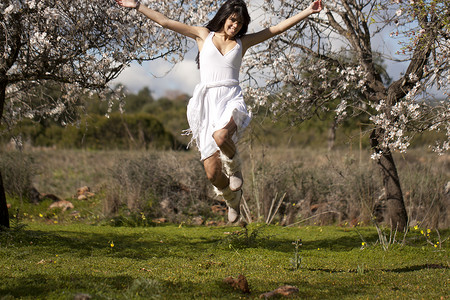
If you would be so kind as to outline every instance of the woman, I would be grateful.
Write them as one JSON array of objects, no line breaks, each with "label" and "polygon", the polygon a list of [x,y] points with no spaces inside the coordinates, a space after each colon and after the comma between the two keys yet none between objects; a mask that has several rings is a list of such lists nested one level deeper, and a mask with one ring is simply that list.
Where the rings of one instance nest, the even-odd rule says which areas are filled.
[{"label": "woman", "polygon": [[222,195],[228,206],[228,221],[234,224],[239,218],[242,193],[241,187],[243,183],[236,143],[239,135],[250,122],[250,116],[246,108],[239,83],[239,70],[243,56],[249,48],[287,30],[312,14],[320,12],[322,8],[321,0],[317,0],[303,11],[275,25],[255,33],[246,34],[250,19],[245,2],[241,0],[229,0],[222,5],[215,16],[205,27],[188,25],[168,18],[162,14],[143,5],[137,0],[115,0],[120,6],[134,8],[163,27],[184,35],[193,39],[197,42],[199,53],[197,60],[200,71],[201,83],[196,86],[193,96],[188,104],[187,113],[190,129],[201,155],[207,177],[214,186],[219,195]]}]

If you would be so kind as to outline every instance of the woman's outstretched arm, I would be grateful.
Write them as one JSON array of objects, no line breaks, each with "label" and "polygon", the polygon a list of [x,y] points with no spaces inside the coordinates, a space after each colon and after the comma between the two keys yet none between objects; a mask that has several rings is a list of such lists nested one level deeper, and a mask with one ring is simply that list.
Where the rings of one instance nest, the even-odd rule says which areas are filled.
[{"label": "woman's outstretched arm", "polygon": [[136,8],[139,12],[143,14],[153,21],[157,23],[163,27],[171,30],[186,36],[194,39],[200,42],[204,40],[208,33],[208,31],[205,27],[192,26],[170,19],[164,15],[143,5],[138,2],[134,0],[115,0],[120,6],[130,8]]},{"label": "woman's outstretched arm", "polygon": [[296,15],[282,21],[276,25],[270,27],[255,33],[250,34],[246,35],[241,39],[243,44],[244,50],[245,51],[252,46],[260,43],[272,37],[284,32],[309,16],[315,13],[319,13],[322,9],[322,5],[321,0],[317,0],[309,5],[310,6]]}]

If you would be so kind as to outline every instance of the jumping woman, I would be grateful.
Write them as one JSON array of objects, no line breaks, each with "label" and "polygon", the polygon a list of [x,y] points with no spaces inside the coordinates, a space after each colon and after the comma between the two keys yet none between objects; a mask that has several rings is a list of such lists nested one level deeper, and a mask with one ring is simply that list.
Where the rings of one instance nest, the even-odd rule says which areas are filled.
[{"label": "jumping woman", "polygon": [[287,30],[312,14],[319,13],[322,9],[321,0],[317,0],[304,10],[296,15],[282,21],[278,24],[255,33],[246,34],[250,20],[246,4],[243,0],[228,0],[220,8],[214,17],[205,27],[188,25],[168,18],[164,15],[143,5],[137,0],[115,0],[120,6],[134,8],[163,27],[169,29],[193,39],[197,42],[199,53],[197,61],[200,71],[201,82],[196,86],[187,108],[187,116],[192,137],[200,151],[207,177],[215,188],[218,194],[222,195],[228,206],[228,219],[232,224],[239,219],[242,194],[241,188],[243,183],[239,157],[236,147],[236,143],[240,135],[250,122],[250,115],[247,110],[239,83],[239,72],[243,56],[249,48]]}]

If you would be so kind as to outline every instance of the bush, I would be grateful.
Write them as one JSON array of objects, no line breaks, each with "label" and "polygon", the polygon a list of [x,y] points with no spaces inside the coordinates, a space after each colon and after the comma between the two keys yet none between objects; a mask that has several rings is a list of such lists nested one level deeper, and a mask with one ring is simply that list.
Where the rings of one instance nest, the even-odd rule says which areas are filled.
[{"label": "bush", "polygon": [[445,163],[438,168],[436,166],[419,164],[409,164],[401,169],[400,177],[402,180],[402,184],[405,203],[410,222],[410,226],[418,225],[422,227],[431,228],[448,228],[450,224],[448,211],[450,198],[445,189],[449,177],[444,170],[448,167]]},{"label": "bush", "polygon": [[[271,208],[275,210],[284,194],[283,202],[273,223],[278,222],[284,226],[298,222],[305,224],[360,224],[371,225],[374,205],[384,193],[379,167],[367,157],[369,153],[360,152],[361,157],[357,160],[351,153],[346,155],[341,151],[326,152],[303,150],[275,149],[271,151],[265,150],[261,158],[253,152],[252,159],[244,161],[245,195],[254,220],[259,214],[265,222]],[[424,150],[412,150],[407,154],[403,154],[402,159],[398,156],[398,169],[410,226],[420,225],[430,228],[448,228],[449,220],[448,192],[444,191],[448,180],[448,160],[444,157],[436,159],[436,154],[424,155]],[[249,168],[248,164],[255,166]]]},{"label": "bush", "polygon": [[106,215],[117,215],[122,213],[140,215],[146,218],[164,217],[171,222],[178,222],[183,221],[190,217],[200,215],[206,217],[211,214],[210,206],[214,201],[209,197],[210,185],[204,173],[201,163],[197,160],[181,161],[169,153],[158,155],[153,154],[143,155],[133,158],[126,158],[118,159],[111,171],[111,183],[107,186],[106,197],[103,204],[103,210]]},{"label": "bush", "polygon": [[[122,150],[139,149],[172,149],[176,150],[185,149],[186,145],[178,141],[173,134],[167,131],[161,122],[149,114],[126,114],[114,113],[107,117],[99,115],[88,115],[81,119],[78,125],[70,125],[63,127],[53,122],[38,123],[27,120],[23,121],[12,133],[14,135],[21,135],[23,140],[27,141],[33,146],[38,146],[49,147],[54,146],[67,149],[71,148],[80,149],[118,149]],[[8,140],[8,136],[3,137],[4,142]]]},{"label": "bush", "polygon": [[30,193],[32,185],[32,179],[36,173],[36,169],[31,156],[19,151],[15,151],[11,152],[2,152],[0,158],[0,169],[4,185],[5,191],[9,196],[14,197],[30,199]]},{"label": "bush", "polygon": [[359,166],[351,162],[333,167],[331,163],[324,166],[318,166],[301,160],[273,163],[267,163],[259,166],[256,173],[258,193],[261,206],[261,214],[266,221],[270,211],[274,211],[282,197],[284,198],[279,210],[280,215],[278,221],[283,225],[289,225],[299,220],[308,220],[312,223],[327,224],[341,223],[347,221],[357,220],[368,224],[371,218],[371,213],[374,201],[381,189],[378,179],[374,177],[372,168]]}]

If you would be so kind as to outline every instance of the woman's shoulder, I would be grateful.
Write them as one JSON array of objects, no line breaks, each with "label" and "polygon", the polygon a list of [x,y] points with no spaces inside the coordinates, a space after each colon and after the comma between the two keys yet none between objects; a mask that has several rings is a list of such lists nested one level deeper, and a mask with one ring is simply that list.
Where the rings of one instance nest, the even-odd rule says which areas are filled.
[{"label": "woman's shoulder", "polygon": [[201,51],[205,42],[207,39],[213,32],[211,32],[208,28],[204,27],[198,27],[198,38],[195,40],[197,40],[198,50]]},{"label": "woman's shoulder", "polygon": [[198,30],[200,38],[204,40],[213,32],[208,29],[209,28],[203,27],[198,27]]}]

